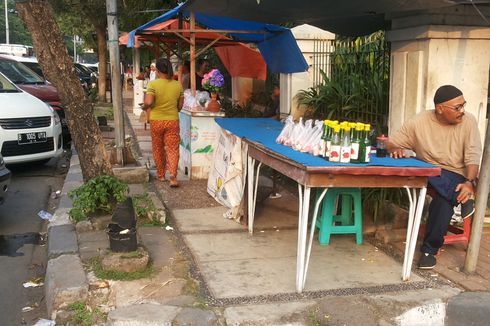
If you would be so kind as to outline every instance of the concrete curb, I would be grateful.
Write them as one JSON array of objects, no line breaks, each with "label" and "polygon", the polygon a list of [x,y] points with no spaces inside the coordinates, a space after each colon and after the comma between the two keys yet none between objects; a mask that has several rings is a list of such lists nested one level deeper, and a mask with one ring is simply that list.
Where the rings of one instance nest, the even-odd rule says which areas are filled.
[{"label": "concrete curb", "polygon": [[488,319],[490,315],[490,293],[486,292],[465,292],[453,297],[449,299],[446,309],[447,322],[446,326],[467,325],[488,325]]},{"label": "concrete curb", "polygon": [[48,225],[48,259],[45,280],[45,287],[46,305],[48,314],[52,319],[56,319],[56,310],[61,307],[68,305],[74,302],[87,299],[88,293],[88,282],[78,253],[79,251],[77,237],[75,227],[71,221],[68,213],[72,206],[72,202],[68,195],[69,191],[78,187],[83,184],[83,180],[80,167],[78,156],[74,148],[72,146],[72,156],[70,162],[70,167],[63,186],[59,206],[53,215],[52,219]]},{"label": "concrete curb", "polygon": [[[45,279],[45,287],[46,305],[49,317],[54,320],[56,317],[57,309],[63,308],[74,302],[87,300],[89,287],[85,272],[80,257],[76,228],[69,216],[69,212],[72,207],[72,201],[68,195],[70,191],[79,187],[84,183],[78,155],[74,147],[72,145],[72,155],[70,161],[70,167],[67,173],[61,193],[59,205],[48,225],[48,250],[47,254],[48,258]],[[122,173],[115,173],[117,177],[126,182],[124,175],[141,183],[149,181],[149,174],[144,164],[134,172],[123,170]],[[155,194],[151,193],[151,198],[158,210],[160,215],[165,219],[165,210]]]}]

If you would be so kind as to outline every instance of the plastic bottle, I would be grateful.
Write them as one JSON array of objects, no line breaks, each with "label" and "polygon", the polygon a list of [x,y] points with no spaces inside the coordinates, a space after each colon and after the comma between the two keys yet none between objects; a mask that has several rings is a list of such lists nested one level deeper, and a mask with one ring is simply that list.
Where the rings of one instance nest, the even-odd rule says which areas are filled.
[{"label": "plastic bottle", "polygon": [[326,143],[328,134],[330,129],[328,125],[329,124],[329,120],[324,120],[323,123],[323,133],[321,138],[320,147],[320,156],[326,158]]},{"label": "plastic bottle", "polygon": [[351,129],[349,125],[347,123],[343,129],[344,130],[342,138],[341,149],[340,162],[343,163],[350,163],[351,147],[351,139],[350,135]]},{"label": "plastic bottle", "polygon": [[329,157],[329,161],[334,162],[340,162],[341,141],[340,134],[340,126],[336,124],[333,128],[333,131],[331,143]]},{"label": "plastic bottle", "polygon": [[371,128],[370,124],[365,124],[364,128],[365,134],[364,132],[364,137],[363,141],[365,149],[364,150],[363,161],[361,162],[365,163],[369,163],[370,162],[371,148],[371,144],[369,139],[370,129]]},{"label": "plastic bottle", "polygon": [[351,144],[351,162],[354,163],[360,163],[360,158],[359,154],[360,148],[361,138],[361,134],[364,127],[365,126],[361,123],[358,122],[354,124],[355,128],[352,133]]}]

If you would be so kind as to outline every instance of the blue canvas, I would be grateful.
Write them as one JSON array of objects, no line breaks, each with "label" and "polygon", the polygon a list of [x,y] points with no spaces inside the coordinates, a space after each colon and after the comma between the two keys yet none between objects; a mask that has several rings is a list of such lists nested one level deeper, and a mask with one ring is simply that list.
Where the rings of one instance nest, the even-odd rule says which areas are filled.
[{"label": "blue canvas", "polygon": [[290,159],[305,166],[313,167],[352,166],[375,166],[398,167],[408,167],[433,168],[436,166],[414,158],[395,159],[387,157],[383,158],[379,158],[373,155],[371,157],[371,162],[363,164],[329,162],[323,158],[300,152],[292,149],[292,148],[275,142],[284,125],[280,122],[269,118],[216,118],[215,120],[218,125],[224,129],[241,138],[244,138],[261,144],[265,147]]}]

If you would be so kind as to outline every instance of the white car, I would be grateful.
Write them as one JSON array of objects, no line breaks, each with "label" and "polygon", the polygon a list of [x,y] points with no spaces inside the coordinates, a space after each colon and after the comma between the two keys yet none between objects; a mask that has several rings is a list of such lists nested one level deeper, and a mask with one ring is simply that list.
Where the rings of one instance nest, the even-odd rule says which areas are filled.
[{"label": "white car", "polygon": [[0,205],[4,203],[5,199],[7,196],[8,189],[10,184],[11,172],[6,168],[5,163],[0,153]]},{"label": "white car", "polygon": [[0,152],[4,159],[6,164],[24,163],[36,161],[45,162],[54,157],[61,155],[63,151],[62,146],[61,123],[59,117],[55,112],[52,107],[35,97],[25,92],[16,86],[2,74],[0,74]]}]

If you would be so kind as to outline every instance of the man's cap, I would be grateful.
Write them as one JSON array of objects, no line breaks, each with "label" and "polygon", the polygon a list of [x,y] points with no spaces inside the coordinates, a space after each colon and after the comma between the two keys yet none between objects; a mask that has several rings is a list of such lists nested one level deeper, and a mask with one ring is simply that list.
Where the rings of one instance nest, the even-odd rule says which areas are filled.
[{"label": "man's cap", "polygon": [[435,105],[440,104],[453,99],[459,96],[463,95],[462,91],[452,85],[446,85],[439,87],[435,93],[434,98],[434,103]]}]

